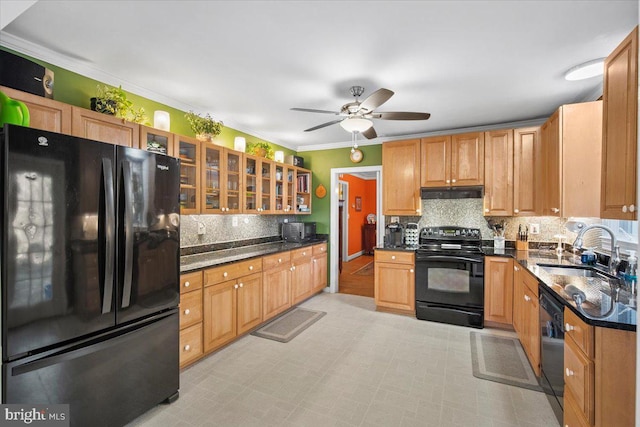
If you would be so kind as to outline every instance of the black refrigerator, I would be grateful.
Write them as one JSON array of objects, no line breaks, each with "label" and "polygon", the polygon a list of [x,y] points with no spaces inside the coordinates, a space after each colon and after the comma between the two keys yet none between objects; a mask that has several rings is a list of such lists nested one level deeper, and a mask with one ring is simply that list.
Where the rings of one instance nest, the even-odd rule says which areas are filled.
[{"label": "black refrigerator", "polygon": [[19,126],[5,125],[2,133],[0,153],[3,199],[1,252],[2,402],[26,404],[69,404],[71,426],[121,426],[163,401],[173,401],[179,394],[179,160],[159,154]]}]

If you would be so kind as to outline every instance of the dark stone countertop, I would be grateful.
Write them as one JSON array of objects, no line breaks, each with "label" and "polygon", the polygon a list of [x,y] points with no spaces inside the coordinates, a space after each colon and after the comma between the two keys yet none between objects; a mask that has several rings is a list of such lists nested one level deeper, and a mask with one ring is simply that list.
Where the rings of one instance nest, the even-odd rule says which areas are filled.
[{"label": "dark stone countertop", "polygon": [[180,258],[180,272],[184,273],[217,266],[271,254],[288,251],[321,243],[327,243],[327,238],[319,238],[297,243],[280,241],[220,250],[182,256]]},{"label": "dark stone countertop", "polygon": [[[546,271],[542,265],[551,265],[584,267],[581,263],[580,258],[567,253],[558,256],[554,251],[542,250],[516,251],[515,249],[495,250],[491,248],[482,248],[486,256],[505,256],[513,258],[535,276],[539,282],[539,291],[544,292],[572,311],[587,324],[594,326],[625,330],[636,331],[637,323],[636,309],[628,307],[613,311],[607,318],[601,318],[607,311],[610,306],[611,287],[609,281],[604,278],[588,277],[553,274]],[[582,303],[582,308],[578,309],[575,302],[565,289],[569,284],[585,293],[587,300]],[[630,293],[625,290],[619,290],[619,301],[626,306],[629,302]],[[596,269],[606,273],[606,267],[598,264]]]}]

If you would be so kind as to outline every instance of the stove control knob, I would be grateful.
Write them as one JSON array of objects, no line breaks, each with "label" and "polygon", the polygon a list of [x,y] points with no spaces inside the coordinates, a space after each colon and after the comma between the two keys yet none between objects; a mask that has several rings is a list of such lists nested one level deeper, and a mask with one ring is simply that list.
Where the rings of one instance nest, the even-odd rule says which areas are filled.
[{"label": "stove control knob", "polygon": [[464,236],[466,236],[467,232],[465,229],[462,229],[461,231],[461,235]]}]

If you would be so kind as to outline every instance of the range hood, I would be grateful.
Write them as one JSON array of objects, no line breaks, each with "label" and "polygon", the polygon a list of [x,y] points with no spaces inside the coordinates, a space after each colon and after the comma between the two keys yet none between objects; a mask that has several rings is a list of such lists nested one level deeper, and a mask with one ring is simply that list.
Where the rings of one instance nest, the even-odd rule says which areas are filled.
[{"label": "range hood", "polygon": [[426,187],[421,188],[421,199],[452,199],[475,198],[483,198],[484,192],[484,186],[462,186],[460,187],[434,187],[430,188]]}]

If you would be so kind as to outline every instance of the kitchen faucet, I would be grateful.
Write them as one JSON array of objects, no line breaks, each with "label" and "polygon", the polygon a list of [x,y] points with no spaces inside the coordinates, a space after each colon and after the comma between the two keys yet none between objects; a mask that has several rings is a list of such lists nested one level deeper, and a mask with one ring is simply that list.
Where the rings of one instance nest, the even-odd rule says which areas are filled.
[{"label": "kitchen faucet", "polygon": [[620,255],[620,248],[617,244],[617,240],[615,235],[613,231],[608,227],[600,224],[592,224],[580,229],[580,230],[572,246],[577,249],[582,249],[583,245],[583,236],[587,231],[592,229],[599,228],[609,233],[611,237],[611,249],[609,265],[609,274],[613,275],[617,275],[617,269],[621,262]]}]

